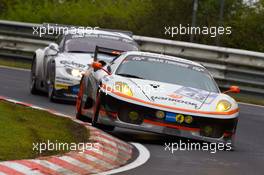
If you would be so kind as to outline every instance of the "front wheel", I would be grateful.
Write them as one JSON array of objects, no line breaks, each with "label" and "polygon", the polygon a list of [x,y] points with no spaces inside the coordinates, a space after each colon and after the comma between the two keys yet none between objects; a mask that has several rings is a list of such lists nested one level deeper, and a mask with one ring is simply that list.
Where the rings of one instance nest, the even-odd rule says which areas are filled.
[{"label": "front wheel", "polygon": [[113,131],[115,127],[115,126],[110,125],[106,125],[98,123],[97,123],[99,115],[101,103],[100,102],[100,93],[98,93],[96,100],[96,102],[94,106],[94,113],[92,119],[92,126],[93,126],[106,131]]},{"label": "front wheel", "polygon": [[48,83],[48,96],[50,101],[52,102],[56,102],[55,96],[56,94],[55,81],[56,73],[56,69],[55,62],[51,62],[48,66],[49,66],[49,71],[47,85]]},{"label": "front wheel", "polygon": [[50,82],[48,86],[48,96],[50,101],[55,102],[55,94],[54,96],[55,92],[54,83],[52,82]]},{"label": "front wheel", "polygon": [[84,89],[84,85],[82,79],[80,83],[80,88],[76,102],[76,119],[86,122],[90,122],[92,121],[91,118],[85,117],[82,113],[83,99]]}]

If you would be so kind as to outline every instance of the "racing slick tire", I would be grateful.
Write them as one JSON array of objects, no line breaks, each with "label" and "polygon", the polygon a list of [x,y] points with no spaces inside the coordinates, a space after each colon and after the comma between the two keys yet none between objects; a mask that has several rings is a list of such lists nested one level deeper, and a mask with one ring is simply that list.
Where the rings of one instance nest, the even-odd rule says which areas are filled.
[{"label": "racing slick tire", "polygon": [[52,102],[56,102],[55,95],[56,92],[55,87],[55,75],[56,77],[55,72],[55,65],[54,63],[50,65],[50,70],[51,70],[49,74],[48,89],[48,96],[50,101]]},{"label": "racing slick tire", "polygon": [[50,82],[48,86],[48,97],[51,102],[55,102],[56,101],[54,97],[54,91],[55,91],[54,87],[54,83]]},{"label": "racing slick tire", "polygon": [[92,119],[92,126],[96,127],[105,131],[113,131],[115,127],[115,126],[110,125],[106,125],[99,123],[97,123],[99,115],[100,108],[101,104],[100,101],[101,97],[100,99],[100,94],[98,91],[97,95],[96,100],[94,107],[94,111]]},{"label": "racing slick tire", "polygon": [[83,80],[81,80],[80,84],[80,88],[76,102],[76,119],[86,122],[90,122],[91,124],[92,120],[92,119],[83,115],[82,114],[83,99],[84,87]]},{"label": "racing slick tire", "polygon": [[36,58],[34,57],[32,61],[31,67],[30,82],[30,93],[34,95],[38,94],[39,92],[39,91],[36,86],[37,86],[36,83],[37,85],[36,70]]}]

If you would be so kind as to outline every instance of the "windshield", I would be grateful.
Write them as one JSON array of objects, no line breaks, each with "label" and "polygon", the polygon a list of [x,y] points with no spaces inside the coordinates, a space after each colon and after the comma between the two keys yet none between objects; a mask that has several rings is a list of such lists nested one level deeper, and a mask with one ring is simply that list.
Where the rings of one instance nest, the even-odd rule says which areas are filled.
[{"label": "windshield", "polygon": [[84,36],[80,36],[76,37],[72,36],[66,40],[64,47],[64,51],[69,52],[92,53],[95,51],[95,47],[97,46],[107,48],[114,48],[119,51],[129,51],[138,50],[136,43],[131,40],[128,40],[120,37],[116,37],[103,35],[86,35]]},{"label": "windshield", "polygon": [[130,55],[124,60],[118,68],[116,72],[117,75],[133,78],[137,78],[156,81],[180,85],[187,87],[191,87],[212,92],[218,92],[218,89],[214,81],[209,74],[206,69],[202,68],[202,67],[180,62],[174,61],[169,59],[159,58],[140,56],[134,56]]}]

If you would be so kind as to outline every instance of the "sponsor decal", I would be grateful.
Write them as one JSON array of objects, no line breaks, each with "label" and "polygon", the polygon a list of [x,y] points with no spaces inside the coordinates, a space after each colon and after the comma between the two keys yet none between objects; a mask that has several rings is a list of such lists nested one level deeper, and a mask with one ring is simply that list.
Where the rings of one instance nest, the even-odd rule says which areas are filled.
[{"label": "sponsor decal", "polygon": [[[183,87],[179,89],[174,92],[176,93],[183,96],[188,97],[192,99],[200,102],[204,102],[204,104],[211,104],[218,95],[219,94],[214,93],[211,93],[203,90],[199,90],[194,88],[187,87]],[[206,100],[205,102],[203,101]]]},{"label": "sponsor decal", "polygon": [[157,63],[168,64],[182,67],[194,70],[195,71],[201,72],[205,72],[206,70],[205,68],[191,64],[188,63],[175,60],[166,59],[166,57],[160,57],[162,58],[157,57],[145,56],[136,56],[130,55],[132,56],[128,56],[123,62],[124,63],[130,61],[139,61],[152,62]]},{"label": "sponsor decal", "polygon": [[167,112],[166,114],[165,121],[170,122],[176,122],[180,124],[183,123],[185,118],[183,114],[178,114]]},{"label": "sponsor decal", "polygon": [[171,102],[180,103],[193,106],[196,108],[198,108],[198,104],[191,102],[186,101],[172,98],[168,97],[153,96],[151,96],[152,101],[159,100],[170,101]]},{"label": "sponsor decal", "polygon": [[[100,38],[108,40],[113,40],[129,43],[133,43],[133,40],[131,39],[129,39],[117,36],[110,35],[100,34],[89,33],[85,33],[81,32],[83,33],[78,33],[70,35],[70,39],[73,38],[71,39],[80,38]],[[97,29],[100,27],[96,28]]]},{"label": "sponsor decal", "polygon": [[55,89],[68,89],[68,85],[62,84],[55,84]]},{"label": "sponsor decal", "polygon": [[99,36],[95,34],[80,33],[75,33],[77,34],[68,35],[71,36],[72,39],[79,38],[86,38],[84,37],[96,38]]},{"label": "sponsor decal", "polygon": [[153,62],[158,63],[171,64],[184,67],[188,68],[189,66],[188,64],[182,63],[175,61],[169,60],[162,58],[147,57],[139,56],[135,56],[130,59],[129,58],[125,60],[128,61],[130,60],[135,61],[140,61]]},{"label": "sponsor decal", "polygon": [[176,122],[176,114],[175,113],[167,112],[166,114],[165,121],[170,122]]},{"label": "sponsor decal", "polygon": [[106,76],[105,75],[102,79],[103,81],[108,82],[110,79]]},{"label": "sponsor decal", "polygon": [[67,97],[77,98],[77,95],[65,93],[63,95]]},{"label": "sponsor decal", "polygon": [[87,67],[86,65],[74,62],[75,61],[62,60],[61,59],[60,64],[64,65],[68,67],[74,67],[83,68],[83,69]]},{"label": "sponsor decal", "polygon": [[171,93],[173,94],[169,94],[168,96],[175,99],[180,99],[184,96],[180,95],[176,94],[177,93]]},{"label": "sponsor decal", "polygon": [[183,96],[188,97],[192,99],[197,101],[202,102],[208,97],[209,93],[209,92],[201,90],[200,90],[193,88],[187,87],[183,87],[179,89],[174,92],[176,93]]}]

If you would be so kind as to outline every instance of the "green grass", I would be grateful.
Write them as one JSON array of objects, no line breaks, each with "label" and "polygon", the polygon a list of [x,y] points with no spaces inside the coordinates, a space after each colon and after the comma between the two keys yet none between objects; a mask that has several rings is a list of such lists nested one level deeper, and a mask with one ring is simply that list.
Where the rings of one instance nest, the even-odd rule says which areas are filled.
[{"label": "green grass", "polygon": [[47,112],[37,110],[1,101],[0,104],[0,161],[9,160],[22,159],[35,158],[41,156],[45,156],[64,153],[69,150],[59,151],[45,151],[41,154],[36,150],[33,151],[33,143],[47,143],[48,140],[54,143],[82,143],[88,141],[89,133],[86,128],[79,124],[75,123],[69,119],[52,115]]},{"label": "green grass", "polygon": [[0,58],[0,65],[4,66],[13,67],[26,69],[30,69],[31,68],[31,64],[26,62],[16,60],[12,59],[8,59]]}]

